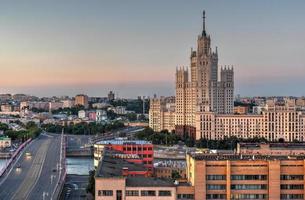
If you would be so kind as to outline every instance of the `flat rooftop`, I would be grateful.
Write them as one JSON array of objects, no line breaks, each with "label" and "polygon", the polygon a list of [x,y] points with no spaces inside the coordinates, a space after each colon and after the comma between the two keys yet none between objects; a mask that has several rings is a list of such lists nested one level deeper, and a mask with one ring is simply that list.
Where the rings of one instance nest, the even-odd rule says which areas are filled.
[{"label": "flat rooftop", "polygon": [[244,160],[305,160],[305,155],[292,156],[282,155],[256,155],[250,154],[252,155],[236,154],[220,154],[202,153],[189,153],[189,155],[193,158],[197,160],[217,161],[222,161],[229,160],[233,161]]},{"label": "flat rooftop", "polygon": [[[103,177],[107,178],[114,177],[119,177],[123,176],[122,173],[123,168],[128,168],[129,171],[143,171],[143,172],[147,171],[147,167],[146,169],[143,164],[137,164],[130,162],[129,162],[123,157],[121,152],[119,152],[112,150],[107,150],[109,149],[105,150],[102,158],[96,172],[96,176],[99,177]],[[133,157],[129,155],[130,157],[127,159],[133,159]],[[136,154],[134,158],[138,158]],[[125,156],[129,156],[127,155],[125,154]]]},{"label": "flat rooftop", "polygon": [[270,149],[295,149],[300,150],[298,149],[303,149],[305,153],[305,143],[240,143],[240,147],[242,148],[253,149],[259,149],[263,146],[269,146]]},{"label": "flat rooftop", "polygon": [[148,145],[153,144],[147,141],[141,140],[132,140],[118,139],[114,139],[112,140],[105,140],[97,142],[96,144],[107,145],[107,144],[118,145]]}]

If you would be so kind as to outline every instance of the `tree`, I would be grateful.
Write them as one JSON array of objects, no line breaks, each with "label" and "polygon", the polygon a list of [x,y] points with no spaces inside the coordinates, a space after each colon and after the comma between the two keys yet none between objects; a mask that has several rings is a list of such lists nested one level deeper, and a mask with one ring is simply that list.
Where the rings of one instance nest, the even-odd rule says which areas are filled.
[{"label": "tree", "polygon": [[128,113],[126,116],[129,121],[136,121],[137,119],[137,115],[134,113]]},{"label": "tree", "polygon": [[5,131],[9,129],[9,126],[7,124],[1,123],[0,124],[0,129],[1,131]]},{"label": "tree", "polygon": [[87,193],[91,193],[94,197],[95,195],[95,170],[91,170],[89,173],[89,179],[88,183],[89,182],[87,187],[86,189]]},{"label": "tree", "polygon": [[171,176],[171,178],[175,180],[180,179],[182,178],[178,171],[174,170],[173,169]]}]

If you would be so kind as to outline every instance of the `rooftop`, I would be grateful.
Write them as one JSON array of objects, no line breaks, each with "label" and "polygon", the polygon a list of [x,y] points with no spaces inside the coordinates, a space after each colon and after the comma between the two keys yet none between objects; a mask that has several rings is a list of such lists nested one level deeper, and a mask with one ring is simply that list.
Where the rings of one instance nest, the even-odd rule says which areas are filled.
[{"label": "rooftop", "polygon": [[218,161],[222,161],[229,160],[233,161],[244,160],[305,160],[305,155],[296,156],[282,155],[260,155],[234,154],[220,154],[202,153],[189,153],[189,155],[193,158],[197,160]]},{"label": "rooftop", "polygon": [[151,144],[150,142],[142,140],[134,140],[118,139],[114,139],[112,140],[105,140],[95,143],[98,144],[105,145],[109,144],[116,145],[147,145]]},{"label": "rooftop", "polygon": [[269,146],[269,148],[274,149],[303,149],[305,153],[305,143],[261,143],[263,144],[257,143],[240,143],[240,147],[243,148],[254,149],[258,149],[262,147],[260,146],[266,145],[264,146]]},{"label": "rooftop", "polygon": [[[113,150],[107,150],[109,149],[105,150],[101,161],[96,172],[96,176],[99,177],[103,177],[107,178],[114,177],[119,176],[117,177],[123,176],[122,172],[123,168],[128,168],[129,171],[140,171],[144,172],[147,171],[143,164],[137,164],[130,162],[129,162],[122,157],[123,154]],[[127,159],[134,159],[131,157]]]},{"label": "rooftop", "polygon": [[10,140],[10,138],[6,136],[0,136],[0,140]]}]

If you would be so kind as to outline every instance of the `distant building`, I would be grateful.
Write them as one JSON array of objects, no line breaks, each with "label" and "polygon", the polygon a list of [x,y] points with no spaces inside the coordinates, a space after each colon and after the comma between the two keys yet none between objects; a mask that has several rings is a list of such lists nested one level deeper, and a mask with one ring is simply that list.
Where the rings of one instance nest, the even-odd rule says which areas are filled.
[{"label": "distant building", "polygon": [[118,106],[112,109],[114,112],[115,113],[119,115],[123,115],[127,114],[127,111],[125,106]]},{"label": "distant building", "polygon": [[13,110],[13,106],[8,104],[4,104],[6,105],[1,105],[1,111],[4,112],[12,112]]},{"label": "distant building", "polygon": [[115,98],[115,93],[114,95],[113,91],[110,91],[108,94],[108,99],[109,101],[113,101]]},{"label": "distant building", "polygon": [[10,147],[11,145],[11,138],[10,138],[6,136],[0,136],[0,149]]},{"label": "distant building", "polygon": [[249,113],[249,107],[247,106],[234,106],[234,114],[240,114],[240,115]]},{"label": "distant building", "polygon": [[49,102],[49,110],[57,110],[64,107],[62,106],[64,105],[63,102]]},{"label": "distant building", "polygon": [[11,94],[0,94],[0,102],[5,102],[11,99],[12,98]]},{"label": "distant building", "polygon": [[80,110],[78,113],[78,118],[83,119],[85,119],[87,116],[87,112],[84,110]]},{"label": "distant building", "polygon": [[95,103],[91,105],[93,106],[91,107],[98,109],[102,109],[106,108],[111,107],[111,105],[107,103]]},{"label": "distant building", "polygon": [[63,108],[70,108],[74,107],[75,103],[75,101],[74,100],[66,99],[68,100],[64,100],[60,101],[63,103]]},{"label": "distant building", "polygon": [[94,111],[88,111],[87,113],[89,114],[87,114],[90,121],[96,121],[96,112]]},{"label": "distant building", "polygon": [[107,119],[107,112],[104,110],[96,110],[96,121],[99,122],[106,121]]},{"label": "distant building", "polygon": [[162,97],[158,98],[154,97],[155,98],[150,99],[149,121],[149,125],[154,131],[159,132],[162,130],[166,130],[170,131],[175,130],[175,98],[173,97]]},{"label": "distant building", "polygon": [[76,96],[75,97],[75,105],[85,106],[84,107],[86,110],[89,106],[88,100],[88,96],[86,95],[81,94]]}]

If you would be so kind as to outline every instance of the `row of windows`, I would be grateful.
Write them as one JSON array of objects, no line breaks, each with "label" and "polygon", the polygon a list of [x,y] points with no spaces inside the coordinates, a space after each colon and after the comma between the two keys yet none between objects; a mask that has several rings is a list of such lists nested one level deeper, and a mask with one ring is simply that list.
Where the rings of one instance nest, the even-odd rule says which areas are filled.
[{"label": "row of windows", "polygon": [[113,196],[113,191],[111,190],[98,190],[98,196]]},{"label": "row of windows", "polygon": [[234,190],[265,190],[267,189],[267,185],[265,184],[238,184],[234,185],[231,185],[231,189]]},{"label": "row of windows", "polygon": [[304,189],[304,185],[302,184],[282,184],[281,187],[281,189],[286,190],[291,190]]},{"label": "row of windows", "polygon": [[143,148],[139,146],[137,147],[139,148],[135,147],[123,147],[123,151],[148,151],[146,150],[151,151],[152,151],[152,147],[143,147]]},{"label": "row of windows", "polygon": [[178,194],[177,197],[177,199],[181,199],[185,200],[188,199],[193,200],[194,198],[194,194]]},{"label": "row of windows", "polygon": [[282,180],[304,180],[304,176],[302,175],[281,175],[280,178]]},{"label": "row of windows", "polygon": [[224,194],[207,194],[206,197],[206,199],[226,199],[226,195]]},{"label": "row of windows", "polygon": [[211,184],[207,185],[207,190],[225,190],[226,189],[226,185],[220,184],[222,185],[214,185],[212,184],[210,185]]},{"label": "row of windows", "polygon": [[304,195],[302,194],[281,194],[280,196],[281,200],[297,199],[303,199],[304,197]]},{"label": "row of windows", "polygon": [[266,194],[231,194],[231,198],[232,200],[251,199],[267,199],[268,197],[268,195]]},{"label": "row of windows", "polygon": [[231,175],[231,180],[267,180],[267,175]]},{"label": "row of windows", "polygon": [[207,175],[206,179],[209,180],[226,180],[226,176],[224,175]]},{"label": "row of windows", "polygon": [[[140,196],[141,193],[141,196],[156,196],[156,191],[152,190],[142,190],[139,194],[139,191],[137,190],[126,190],[126,196]],[[159,192],[158,190],[158,196],[172,196],[171,191],[164,190],[160,190]]]}]

